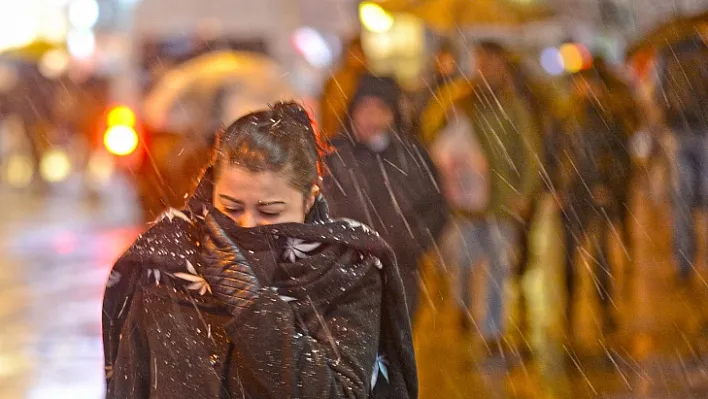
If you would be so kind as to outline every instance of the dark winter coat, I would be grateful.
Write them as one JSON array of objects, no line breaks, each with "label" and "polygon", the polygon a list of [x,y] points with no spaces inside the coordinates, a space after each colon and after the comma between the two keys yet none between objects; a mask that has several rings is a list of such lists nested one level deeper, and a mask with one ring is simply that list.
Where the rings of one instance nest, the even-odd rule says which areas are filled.
[{"label": "dark winter coat", "polygon": [[[417,383],[409,320],[404,307],[401,281],[390,249],[372,230],[353,221],[328,219],[325,203],[321,199],[304,224],[291,223],[243,229],[213,208],[205,198],[210,198],[204,182],[186,212],[171,210],[138,240],[116,264],[111,274],[105,296],[103,317],[107,386],[107,398],[385,398],[417,398]],[[207,212],[251,264],[262,289],[250,306],[233,316],[214,295],[202,272],[221,254],[209,253],[202,243],[207,234],[219,234],[203,219]]]},{"label": "dark winter coat", "polygon": [[631,132],[626,131],[622,115],[604,112],[597,106],[588,103],[568,121],[565,132],[558,135],[555,151],[559,158],[555,179],[556,187],[562,195],[564,208],[582,216],[588,213],[596,213],[596,200],[593,196],[593,190],[602,188],[611,195],[602,206],[610,217],[615,217],[621,212],[629,190],[632,163],[628,148],[628,140]]},{"label": "dark winter coat", "polygon": [[426,152],[414,138],[391,133],[389,147],[378,153],[343,135],[332,141],[336,151],[326,159],[329,172],[325,177],[325,190],[333,215],[359,220],[373,227],[393,247],[409,298],[409,309],[417,290],[416,272],[418,262],[421,256],[441,234],[447,219],[447,207],[438,185],[436,170]]}]

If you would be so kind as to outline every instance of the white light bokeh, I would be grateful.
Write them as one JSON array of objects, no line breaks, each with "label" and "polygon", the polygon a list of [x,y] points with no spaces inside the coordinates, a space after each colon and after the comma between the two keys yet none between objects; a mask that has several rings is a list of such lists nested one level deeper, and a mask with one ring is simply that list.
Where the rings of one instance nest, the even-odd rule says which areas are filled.
[{"label": "white light bokeh", "polygon": [[68,34],[67,43],[69,53],[76,58],[83,59],[91,57],[95,49],[95,36],[93,32],[89,30],[73,30]]},{"label": "white light bokeh", "polygon": [[314,29],[310,27],[301,27],[294,32],[292,40],[297,48],[311,65],[318,68],[329,66],[333,60],[333,55],[328,45],[322,35]]},{"label": "white light bokeh", "polygon": [[75,0],[69,4],[68,12],[70,24],[77,29],[89,29],[95,26],[99,17],[99,6],[96,0]]}]

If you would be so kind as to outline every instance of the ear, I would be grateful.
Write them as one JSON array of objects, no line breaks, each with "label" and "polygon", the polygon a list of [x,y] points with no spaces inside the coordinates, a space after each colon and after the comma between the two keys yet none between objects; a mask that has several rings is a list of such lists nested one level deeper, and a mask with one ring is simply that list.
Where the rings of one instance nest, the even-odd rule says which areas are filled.
[{"label": "ear", "polygon": [[306,213],[309,213],[317,198],[321,191],[320,186],[316,184],[313,184],[307,197],[306,204]]}]

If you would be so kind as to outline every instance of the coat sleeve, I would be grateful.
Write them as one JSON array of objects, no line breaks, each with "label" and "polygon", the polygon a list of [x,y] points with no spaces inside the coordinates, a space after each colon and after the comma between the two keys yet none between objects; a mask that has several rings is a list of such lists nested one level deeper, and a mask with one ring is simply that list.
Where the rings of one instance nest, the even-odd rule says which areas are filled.
[{"label": "coat sleeve", "polygon": [[145,365],[139,361],[147,362],[148,356],[143,350],[145,349],[143,331],[138,323],[136,306],[141,302],[135,298],[135,294],[140,268],[138,264],[122,259],[121,258],[112,269],[104,296],[103,309],[103,336],[107,399],[120,398],[149,398],[149,392],[142,389],[143,385],[147,384]]},{"label": "coat sleeve", "polygon": [[419,234],[419,243],[424,248],[428,248],[433,244],[432,240],[438,240],[447,222],[449,210],[445,199],[443,195],[438,171],[426,150],[416,142],[411,146],[413,154],[417,158],[418,171],[420,175],[417,180],[421,186],[414,199],[413,205],[417,215],[420,217],[420,225],[422,230]]},{"label": "coat sleeve", "polygon": [[151,379],[150,368],[150,355],[147,342],[146,332],[142,323],[142,307],[138,304],[142,303],[141,294],[137,293],[134,299],[136,305],[132,306],[124,322],[115,359],[112,368],[113,376],[107,380],[107,388],[106,399],[146,399],[150,397],[150,383]]},{"label": "coat sleeve", "polygon": [[107,383],[109,383],[113,375],[114,364],[117,356],[121,333],[132,303],[138,272],[138,268],[136,264],[121,258],[116,263],[111,271],[107,282],[103,300],[102,319],[105,371]]},{"label": "coat sleeve", "polygon": [[245,386],[253,387],[260,392],[252,392],[256,397],[290,398],[369,398],[371,376],[377,356],[380,326],[381,292],[382,282],[377,269],[373,268],[358,283],[325,309],[317,309],[313,302],[302,304],[302,311],[294,311],[293,305],[285,301],[273,290],[265,289],[252,305],[225,327],[236,350],[236,363],[240,378]]}]

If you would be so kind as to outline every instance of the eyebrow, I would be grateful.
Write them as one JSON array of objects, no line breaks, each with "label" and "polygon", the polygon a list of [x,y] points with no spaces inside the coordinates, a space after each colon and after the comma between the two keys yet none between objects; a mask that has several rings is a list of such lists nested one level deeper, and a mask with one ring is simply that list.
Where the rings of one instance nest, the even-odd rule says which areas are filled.
[{"label": "eyebrow", "polygon": [[243,204],[243,202],[239,200],[233,198],[229,196],[224,194],[219,194],[220,198],[225,199],[232,202],[240,204]]}]

